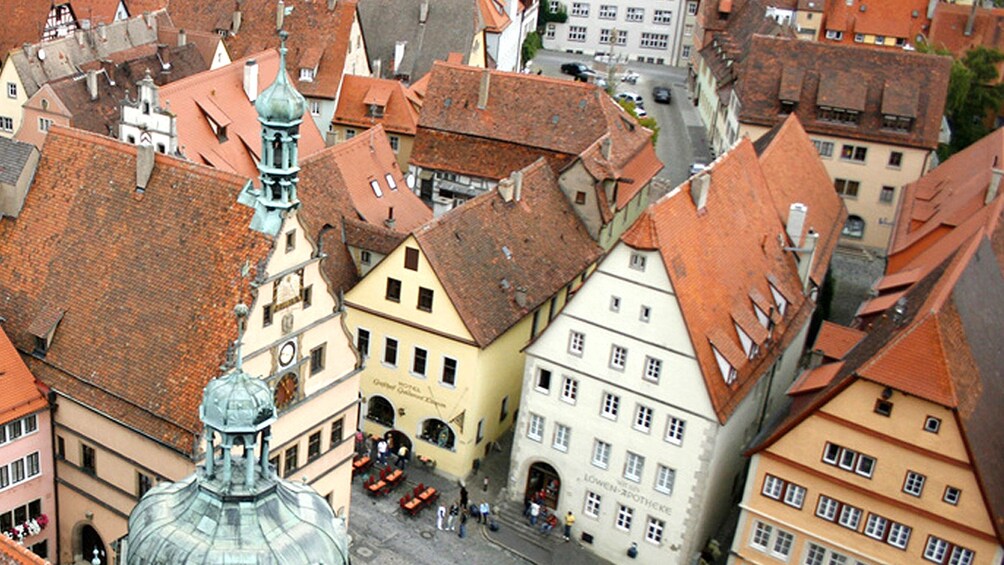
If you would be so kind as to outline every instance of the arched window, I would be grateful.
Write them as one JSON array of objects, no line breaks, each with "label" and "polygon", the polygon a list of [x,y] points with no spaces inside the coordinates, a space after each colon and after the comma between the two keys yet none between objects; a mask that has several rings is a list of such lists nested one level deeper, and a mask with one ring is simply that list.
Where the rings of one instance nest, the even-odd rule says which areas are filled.
[{"label": "arched window", "polygon": [[422,424],[420,438],[425,441],[432,443],[444,449],[453,450],[455,446],[456,436],[448,424],[438,419],[433,418],[424,421]]},{"label": "arched window", "polygon": [[855,238],[862,238],[865,230],[865,220],[859,216],[854,215],[850,215],[847,220],[842,232],[844,236]]},{"label": "arched window", "polygon": [[393,407],[387,399],[381,396],[373,396],[368,400],[366,418],[383,426],[392,427],[394,426],[395,415]]}]

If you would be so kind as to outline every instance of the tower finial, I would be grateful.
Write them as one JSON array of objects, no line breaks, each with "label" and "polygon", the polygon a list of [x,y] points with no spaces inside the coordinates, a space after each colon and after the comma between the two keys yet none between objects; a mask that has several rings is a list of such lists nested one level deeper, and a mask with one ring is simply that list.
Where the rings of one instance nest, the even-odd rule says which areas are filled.
[{"label": "tower finial", "polygon": [[289,33],[285,29],[281,29],[278,34],[280,39],[280,46],[279,50],[280,56],[280,72],[284,71],[286,67],[286,56],[288,49],[286,46],[286,41],[289,35]]},{"label": "tower finial", "polygon": [[235,368],[238,373],[242,371],[242,347],[243,337],[245,330],[246,322],[249,312],[248,308],[244,303],[240,303],[234,307],[234,314],[237,319],[238,337],[236,342],[235,361]]}]

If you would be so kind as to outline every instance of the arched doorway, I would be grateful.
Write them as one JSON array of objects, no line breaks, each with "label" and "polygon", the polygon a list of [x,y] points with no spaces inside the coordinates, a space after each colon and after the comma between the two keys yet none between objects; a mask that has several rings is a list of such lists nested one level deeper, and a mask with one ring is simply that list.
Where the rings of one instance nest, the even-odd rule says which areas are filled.
[{"label": "arched doorway", "polygon": [[367,404],[367,408],[366,419],[387,427],[394,427],[395,415],[394,409],[390,402],[384,397],[377,395],[373,395],[369,400]]},{"label": "arched doorway", "polygon": [[392,429],[385,433],[384,436],[387,440],[389,445],[393,447],[396,455],[398,449],[403,445],[407,447],[410,454],[412,451],[412,442],[408,435],[396,429]]},{"label": "arched doorway", "polygon": [[556,470],[549,464],[542,462],[536,462],[530,465],[527,477],[525,496],[527,498],[534,498],[542,494],[544,505],[552,509],[557,509],[560,492],[561,484],[560,478]]},{"label": "arched doorway", "polygon": [[100,536],[90,524],[85,524],[79,528],[78,535],[78,540],[81,559],[89,563],[92,561],[95,555],[94,550],[98,550],[97,554],[101,563],[103,564],[107,563],[107,558],[106,549],[103,541]]},{"label": "arched doorway", "polygon": [[456,435],[452,429],[447,423],[435,418],[431,418],[422,422],[419,438],[445,449],[454,450],[456,439]]}]

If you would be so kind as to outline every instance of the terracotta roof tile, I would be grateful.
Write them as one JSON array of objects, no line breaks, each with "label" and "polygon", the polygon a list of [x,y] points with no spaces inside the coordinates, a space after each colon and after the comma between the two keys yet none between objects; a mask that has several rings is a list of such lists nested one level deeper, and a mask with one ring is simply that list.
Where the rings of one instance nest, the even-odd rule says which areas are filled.
[{"label": "terracotta roof tile", "polygon": [[[710,181],[706,207],[698,211],[691,196],[695,179],[688,181],[653,204],[621,238],[627,245],[648,248],[657,243],[666,269],[679,302],[712,403],[720,421],[724,423],[770,365],[806,323],[814,305],[805,299],[794,259],[778,242],[777,236],[785,231],[774,200],[785,193],[769,188],[764,164],[757,156],[752,143],[745,138],[710,166]],[[759,296],[765,312],[772,309],[761,297],[771,295],[768,280],[790,300],[785,315],[777,318],[773,342],[758,344],[761,352],[751,361],[744,353],[734,327],[735,319],[747,319],[741,312],[752,313],[751,295]],[[712,344],[737,370],[737,378],[731,386],[724,381],[712,351]],[[801,183],[802,194],[834,194],[829,178]],[[824,242],[843,227],[838,215],[831,214],[832,224],[815,226]],[[828,264],[830,250],[819,248],[817,260]],[[804,165],[794,158],[786,166],[798,168]],[[783,138],[793,135],[796,131],[783,132]],[[827,201],[822,195],[812,200]]]},{"label": "terracotta roof tile", "polygon": [[47,407],[47,401],[37,387],[35,378],[30,372],[4,331],[0,328],[0,425]]},{"label": "terracotta roof tile", "polygon": [[397,231],[378,225],[355,219],[344,218],[345,243],[348,245],[370,250],[387,255],[403,241],[407,238],[408,234]]},{"label": "terracotta roof tile", "polygon": [[486,30],[497,33],[501,32],[513,22],[505,10],[505,3],[501,0],[477,0],[479,10]]},{"label": "terracotta roof tile", "polygon": [[[405,87],[400,81],[350,75],[346,75],[343,80],[337,108],[332,122],[339,124],[369,127],[375,124],[381,124],[387,132],[414,135],[417,129],[418,115],[417,111],[408,98]],[[384,111],[381,117],[370,116],[368,105],[374,103],[384,106]]]},{"label": "terracotta roof tile", "polygon": [[573,157],[567,154],[537,149],[516,143],[468,136],[456,133],[420,128],[415,139],[409,163],[428,169],[447,171],[473,176],[498,180],[506,177],[514,171],[522,169],[542,157],[546,158],[553,168],[560,170],[572,161]]},{"label": "terracotta roof tile", "polygon": [[[866,34],[905,39],[912,44],[919,34],[926,34],[930,21],[927,17],[928,4],[927,0],[885,0],[875,1],[863,0],[850,5],[842,1],[825,2],[823,29],[845,30],[843,44],[854,44],[854,33]],[[892,49],[901,49],[901,46],[896,46]]]},{"label": "terracotta roof tile", "polygon": [[[197,48],[208,68],[212,66],[217,49],[222,41],[220,35],[193,29],[191,30],[185,30],[185,40],[187,44],[192,44]],[[164,25],[160,25],[158,31],[158,41],[163,44],[171,46],[178,46],[180,39],[180,29]]]},{"label": "terracotta roof tile", "polygon": [[[170,109],[177,117],[178,143],[184,155],[189,159],[252,179],[258,184],[258,171],[256,161],[261,149],[261,132],[257,112],[244,91],[243,76],[245,63],[253,58],[259,67],[258,88],[259,93],[272,84],[278,71],[279,57],[274,49],[234,61],[228,65],[169,83],[160,89],[161,105]],[[299,155],[303,159],[326,147],[314,121],[306,118],[300,126]],[[221,140],[210,124],[210,120],[226,127],[226,136]]]},{"label": "terracotta roof tile", "polygon": [[821,325],[812,349],[816,351],[822,351],[825,356],[832,359],[841,359],[865,336],[865,332],[860,330],[843,326],[824,320]]},{"label": "terracotta roof tile", "polygon": [[930,28],[929,41],[933,46],[949,50],[955,57],[961,57],[968,51],[978,46],[982,46],[1004,50],[1004,8],[988,8],[977,7],[971,34],[965,33],[972,6],[938,2]]},{"label": "terracotta roof tile", "polygon": [[115,19],[120,0],[70,0],[69,3],[78,22],[88,21],[91,27],[95,27],[102,23],[107,24],[112,23]]},{"label": "terracotta roof tile", "polygon": [[[859,139],[902,146],[934,149],[938,143],[951,63],[950,58],[901,50],[872,49],[847,45],[804,41],[755,35],[751,40],[748,53],[739,66],[736,90],[741,102],[739,122],[770,127],[784,119],[778,94],[784,72],[803,72],[802,91],[794,110],[807,132],[844,138]],[[912,111],[902,106],[904,97],[893,96],[897,110],[917,117],[908,133],[883,128],[883,95],[887,81],[896,81],[900,92],[916,92],[916,106]],[[858,125],[848,125],[819,119],[818,109],[821,105],[860,111]],[[908,75],[899,71],[904,68],[914,69]]]},{"label": "terracotta roof tile", "polygon": [[102,410],[130,426],[185,454],[190,453],[201,427],[197,415],[203,387],[216,374],[236,333],[231,310],[238,301],[249,301],[251,278],[240,276],[242,264],[259,265],[271,252],[273,240],[248,228],[253,211],[235,201],[246,179],[164,155],[155,155],[155,167],[142,199],[135,193],[135,147],[100,136],[55,126],[48,135],[32,187],[20,216],[7,229],[0,246],[0,294],[6,330],[21,351],[32,351],[35,341],[26,328],[41,310],[57,308],[64,311],[44,360],[32,360],[30,369],[52,389]]},{"label": "terracotta roof tile", "polygon": [[809,370],[804,371],[796,380],[788,390],[788,394],[794,396],[818,391],[829,385],[838,374],[843,366],[843,362],[836,362],[822,365]]},{"label": "terracotta roof tile", "polygon": [[0,536],[0,561],[14,565],[49,565],[48,561],[40,557],[19,543],[6,536]]},{"label": "terracotta roof tile", "polygon": [[[591,238],[557,185],[557,178],[542,158],[524,170],[520,200],[507,202],[495,191],[483,194],[414,231],[414,236],[454,306],[476,342],[484,348],[561,289],[600,257],[601,251]],[[526,288],[525,306],[521,306],[515,296],[518,288]],[[562,253],[553,253],[554,245],[561,245]]]}]

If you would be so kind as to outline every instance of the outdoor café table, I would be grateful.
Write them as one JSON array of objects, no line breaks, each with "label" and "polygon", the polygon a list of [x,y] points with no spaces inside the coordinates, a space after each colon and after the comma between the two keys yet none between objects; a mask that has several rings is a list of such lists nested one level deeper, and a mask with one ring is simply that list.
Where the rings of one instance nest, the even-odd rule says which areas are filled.
[{"label": "outdoor caf\u00e9 table", "polygon": [[371,495],[376,495],[381,493],[382,489],[388,486],[385,480],[380,480],[366,487]]},{"label": "outdoor caf\u00e9 table", "polygon": [[403,470],[397,469],[383,479],[392,487],[400,483],[403,478]]},{"label": "outdoor caf\u00e9 table", "polygon": [[428,502],[433,499],[433,497],[438,493],[434,487],[429,487],[417,497],[424,502]]}]

